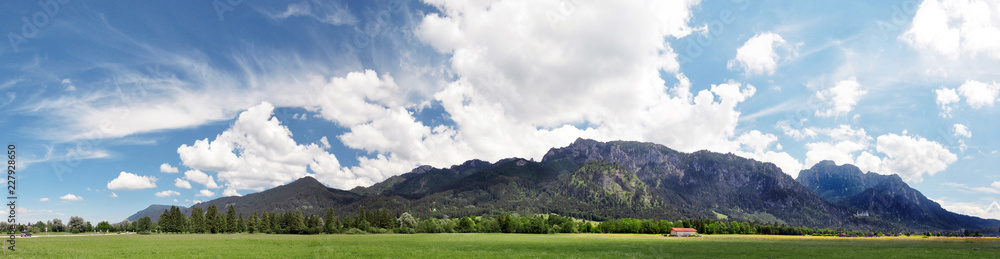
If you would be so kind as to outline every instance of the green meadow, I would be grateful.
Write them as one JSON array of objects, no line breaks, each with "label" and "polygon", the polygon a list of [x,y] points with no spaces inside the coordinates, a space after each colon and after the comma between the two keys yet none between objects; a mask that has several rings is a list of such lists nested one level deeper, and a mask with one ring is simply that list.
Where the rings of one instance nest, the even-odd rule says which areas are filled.
[{"label": "green meadow", "polygon": [[856,238],[784,236],[714,235],[690,238],[665,237],[658,235],[604,234],[476,234],[432,234],[314,235],[208,234],[110,235],[67,235],[17,239],[17,252],[7,251],[7,255],[23,258],[230,258],[350,258],[358,257],[425,258],[539,257],[550,258],[631,258],[641,257],[658,258],[675,257],[698,258],[762,257],[773,258],[800,258],[809,257],[834,258],[979,258],[1000,256],[1000,238],[944,238],[900,237]]}]

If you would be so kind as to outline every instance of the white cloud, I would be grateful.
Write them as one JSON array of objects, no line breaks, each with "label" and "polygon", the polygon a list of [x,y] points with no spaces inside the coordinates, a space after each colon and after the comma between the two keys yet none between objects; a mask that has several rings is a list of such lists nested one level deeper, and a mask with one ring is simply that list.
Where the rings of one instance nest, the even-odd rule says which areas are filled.
[{"label": "white cloud", "polygon": [[[871,150],[873,138],[867,135],[864,129],[854,129],[846,124],[833,129],[819,129],[823,134],[830,137],[830,141],[807,143],[806,166],[811,166],[822,160],[831,160],[839,164],[854,164],[862,170],[884,174],[896,174],[908,182],[921,182],[923,175],[933,175],[946,169],[949,165],[957,160],[957,156],[951,152],[939,143],[917,136],[908,136],[905,130],[902,135],[892,134],[886,134],[875,138],[875,151]],[[879,156],[876,151],[884,156]]]},{"label": "white cloud", "polygon": [[114,192],[112,192],[111,196],[112,198],[116,198],[119,196]]},{"label": "white cloud", "polygon": [[[622,139],[656,142],[684,151],[704,149],[727,152],[737,150],[740,144],[732,140],[739,115],[734,106],[757,92],[755,87],[734,82],[713,85],[708,90],[690,93],[691,83],[678,69],[677,55],[664,38],[686,36],[692,31],[687,25],[691,2],[614,3],[596,2],[577,5],[571,14],[560,16],[558,21],[550,21],[547,10],[559,10],[559,1],[534,1],[532,6],[515,0],[482,5],[442,2],[435,4],[445,15],[427,14],[415,34],[442,53],[451,54],[450,67],[459,77],[434,95],[459,127],[455,128],[426,128],[422,130],[456,140],[445,157],[465,157],[475,155],[482,159],[497,159],[510,156],[539,157],[550,147],[568,144],[578,136],[603,140]],[[660,72],[674,73],[679,82],[666,88]],[[360,139],[379,146],[389,142],[359,135]],[[582,122],[592,126],[582,129],[570,126]],[[350,146],[351,140],[345,137],[341,140]],[[387,130],[371,127],[370,132]],[[499,28],[492,24],[507,24]]]},{"label": "white cloud", "polygon": [[764,74],[771,75],[774,73],[780,58],[776,50],[779,48],[787,49],[791,46],[779,35],[771,32],[767,32],[756,35],[745,42],[743,46],[739,47],[735,59],[729,61],[727,66],[731,70],[742,69],[747,75]]},{"label": "white cloud", "polygon": [[279,185],[306,176],[313,176],[321,181],[337,188],[348,189],[358,185],[368,185],[383,179],[383,175],[359,175],[341,167],[336,157],[328,153],[316,144],[299,145],[292,138],[292,133],[277,118],[272,116],[274,107],[269,103],[265,102],[242,113],[231,128],[218,135],[214,140],[198,140],[191,146],[183,145],[177,149],[184,165],[196,169],[185,173],[186,179],[206,185],[210,189],[218,188],[211,176],[197,169],[217,172],[218,179],[229,188],[259,190]]},{"label": "white cloud", "polygon": [[[735,154],[760,161],[773,163],[779,167],[783,172],[795,178],[803,167],[799,160],[784,152],[777,152],[768,150],[771,145],[777,142],[777,137],[772,134],[765,134],[757,130],[753,130],[738,137],[737,140],[742,146],[750,150],[749,152],[741,151],[734,152]],[[781,145],[776,143],[776,149],[781,150]]]},{"label": "white cloud", "polygon": [[177,178],[176,180],[175,178],[175,186],[179,188],[188,189],[192,189],[192,187],[189,181],[187,181],[181,178]]},{"label": "white cloud", "polygon": [[321,138],[320,143],[321,141],[321,146],[322,148],[327,150],[331,148],[331,146],[326,136],[325,136]]},{"label": "white cloud", "polygon": [[809,127],[804,127],[800,129],[793,127],[792,123],[788,121],[783,120],[776,123],[776,127],[782,130],[785,135],[793,138],[796,140],[802,140],[806,138],[813,138],[818,136],[817,129]]},{"label": "white cloud", "polygon": [[868,92],[861,89],[861,85],[857,82],[856,78],[852,78],[838,82],[833,88],[817,92],[816,97],[822,100],[828,101],[832,107],[828,109],[816,111],[816,115],[822,117],[828,117],[844,115],[850,112],[860,99],[860,98]]},{"label": "white cloud", "polygon": [[50,200],[49,198],[45,197],[43,198],[42,198],[38,201],[42,202],[46,202]]},{"label": "white cloud", "polygon": [[625,3],[597,2],[576,5],[574,11],[557,21],[550,20],[553,11],[558,11],[565,3],[558,1],[534,1],[530,4],[519,1],[500,1],[487,4],[466,4],[462,1],[440,1],[433,3],[445,16],[434,13],[426,15],[416,31],[418,37],[441,52],[451,54],[451,67],[462,79],[448,87],[466,87],[490,105],[495,105],[506,114],[530,124],[538,124],[544,127],[557,127],[568,121],[592,120],[591,117],[608,117],[607,113],[641,108],[655,99],[663,89],[662,80],[658,80],[658,68],[673,73],[678,69],[676,55],[664,38],[669,37],[679,38],[691,34],[686,22],[691,18],[690,8],[695,2],[675,1],[637,1]]},{"label": "white cloud", "polygon": [[61,196],[60,199],[67,201],[79,201],[84,199],[82,197],[71,194],[66,194],[68,195]]},{"label": "white cloud", "polygon": [[769,146],[773,143],[777,141],[777,137],[772,134],[765,134],[757,130],[753,130],[742,135],[737,139],[740,143],[744,145],[754,152],[763,152]]},{"label": "white cloud", "polygon": [[232,187],[227,187],[223,192],[223,196],[243,196],[237,192],[237,190]]},{"label": "white cloud", "polygon": [[[153,59],[177,72],[151,75],[128,70],[114,71],[122,85],[147,87],[147,98],[117,102],[117,91],[96,91],[90,99],[79,97],[54,100],[38,107],[65,118],[68,132],[55,132],[49,135],[69,139],[112,138],[139,133],[192,127],[239,116],[233,126],[212,139],[197,140],[177,148],[184,166],[211,174],[223,185],[239,190],[261,190],[310,174],[331,187],[344,189],[373,183],[407,171],[420,164],[447,166],[474,158],[493,160],[514,156],[540,159],[549,148],[564,145],[581,136],[601,140],[632,140],[656,142],[686,152],[704,149],[726,153],[741,150],[735,131],[741,114],[735,107],[756,93],[756,87],[733,81],[703,86],[704,90],[692,92],[691,82],[680,72],[678,58],[669,40],[689,35],[690,8],[697,1],[606,2],[580,3],[569,13],[560,13],[564,1],[499,1],[486,4],[442,1],[433,3],[441,12],[424,15],[413,35],[447,56],[448,67],[440,69],[447,79],[417,98],[434,98],[422,101],[440,103],[455,126],[427,125],[414,117],[409,83],[401,88],[389,74],[362,71],[329,77],[334,70],[294,55],[252,55],[232,57],[246,73],[244,79],[216,69],[197,55],[193,58],[147,47]],[[370,152],[371,157],[360,157],[358,167],[343,168],[336,157],[326,152],[321,144],[300,144],[292,141],[290,131],[268,115],[272,110],[259,106],[264,101],[279,107],[301,107],[351,131],[337,137],[345,146]],[[276,15],[288,18],[306,13],[304,8],[294,7]],[[672,73],[679,82],[669,86],[660,76]],[[307,1],[310,13],[317,14],[316,3]],[[553,10],[560,16],[553,21]]]},{"label": "white cloud", "polygon": [[164,163],[160,165],[160,172],[167,173],[178,173],[179,171],[179,169],[168,164],[168,163]]},{"label": "white cloud", "polygon": [[962,124],[955,124],[953,125],[954,129],[954,136],[960,137],[971,138],[972,134],[968,127]]},{"label": "white cloud", "polygon": [[322,1],[304,1],[304,2],[289,4],[284,12],[276,12],[266,13],[273,19],[284,19],[297,16],[310,17],[324,23],[335,25],[344,25],[357,23],[358,19],[352,15],[347,6],[336,2]]},{"label": "white cloud", "polygon": [[[185,172],[185,179],[204,185],[206,188],[215,189],[220,187],[215,181],[213,177],[199,170],[195,169],[193,170],[189,170]],[[175,185],[184,185],[176,180],[175,181]],[[190,183],[186,182],[187,186],[190,186]],[[187,165],[193,167],[195,166]]]},{"label": "white cloud", "polygon": [[886,154],[887,157],[882,160],[879,166],[883,173],[892,173],[897,174],[905,180],[912,182],[921,182],[923,174],[933,175],[946,169],[948,165],[957,161],[957,156],[944,147],[939,143],[918,137],[904,135],[888,134],[877,137],[877,150],[882,153]]},{"label": "white cloud", "polygon": [[164,191],[163,191],[155,193],[155,196],[158,197],[167,197],[176,195],[180,195],[180,193],[176,191],[170,190],[166,190]]},{"label": "white cloud", "polygon": [[855,129],[848,125],[841,125],[837,128],[827,129],[819,129],[822,133],[830,138],[830,141],[824,142],[814,142],[806,144],[807,151],[805,164],[810,166],[824,160],[831,160],[839,164],[855,164],[855,154],[868,149],[873,139],[868,135],[864,129]]},{"label": "white cloud", "polygon": [[65,89],[64,90],[68,92],[72,92],[76,90],[76,88],[75,86],[69,78],[66,78],[61,81],[61,82],[65,87]]},{"label": "white cloud", "polygon": [[117,178],[114,179],[107,184],[107,188],[111,190],[134,190],[152,188],[156,188],[155,182],[157,179],[151,176],[141,176],[134,174],[122,171]]},{"label": "white cloud", "polygon": [[936,102],[939,106],[941,110],[940,116],[944,118],[951,118],[951,112],[954,108],[954,104],[958,103],[961,99],[955,89],[947,88],[943,87],[935,90],[936,98]]},{"label": "white cloud", "polygon": [[997,98],[1000,93],[1000,84],[995,83],[991,84],[988,84],[974,80],[968,80],[959,87],[958,92],[962,94],[965,98],[967,103],[974,108],[992,107]]},{"label": "white cloud", "polygon": [[983,194],[1000,194],[1000,182],[994,182],[991,186],[987,186],[973,187],[963,184],[952,182],[945,182],[941,184],[948,187],[956,188],[961,191],[971,193],[982,195]]},{"label": "white cloud", "polygon": [[915,48],[929,51],[954,59],[964,56],[975,57],[982,56],[1000,60],[1000,43],[1000,2],[976,0],[968,1],[952,1],[926,0],[920,5],[913,19],[911,28],[903,34],[899,38]]},{"label": "white cloud", "polygon": [[944,198],[940,199],[932,199],[941,205],[944,209],[961,214],[991,219],[1000,219],[1000,205],[995,201],[988,204],[984,204],[965,202],[956,202],[948,201]]},{"label": "white cloud", "polygon": [[198,194],[195,195],[197,196],[210,197],[215,195],[215,193],[207,189],[201,189]]}]

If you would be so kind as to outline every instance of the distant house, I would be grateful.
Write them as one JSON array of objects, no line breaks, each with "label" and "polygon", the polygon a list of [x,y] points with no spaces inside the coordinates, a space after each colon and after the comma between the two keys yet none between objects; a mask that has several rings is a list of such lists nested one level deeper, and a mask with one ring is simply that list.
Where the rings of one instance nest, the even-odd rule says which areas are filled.
[{"label": "distant house", "polygon": [[697,230],[693,228],[671,228],[671,231],[670,236],[679,236],[684,237],[693,235],[697,235]]}]

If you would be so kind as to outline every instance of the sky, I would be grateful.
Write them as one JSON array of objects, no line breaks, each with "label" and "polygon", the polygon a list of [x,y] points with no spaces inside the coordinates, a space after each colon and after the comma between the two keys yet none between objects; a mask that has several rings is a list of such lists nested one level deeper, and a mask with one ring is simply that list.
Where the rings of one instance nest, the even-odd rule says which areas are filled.
[{"label": "sky", "polygon": [[1000,218],[1000,135],[1000,71],[1000,4],[996,1],[587,1],[583,0],[493,1],[428,0],[424,1],[100,1],[41,0],[0,2],[0,139],[15,147],[19,222],[32,222],[81,216],[92,222],[118,222],[153,203],[186,206],[220,197],[255,193],[308,175],[337,190],[368,186],[421,165],[447,167],[471,159],[494,161],[512,156],[540,160],[550,148],[566,146],[578,138],[655,142],[683,152],[706,150],[734,154],[775,164],[792,177],[822,160],[855,165],[867,172],[895,174],[948,210],[981,217]]}]

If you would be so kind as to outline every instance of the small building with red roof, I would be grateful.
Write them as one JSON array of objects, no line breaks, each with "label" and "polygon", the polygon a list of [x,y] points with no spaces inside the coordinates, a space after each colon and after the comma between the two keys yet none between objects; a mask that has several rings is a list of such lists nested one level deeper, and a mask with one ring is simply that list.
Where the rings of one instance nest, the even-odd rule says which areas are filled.
[{"label": "small building with red roof", "polygon": [[670,236],[676,236],[685,237],[693,235],[697,235],[697,230],[693,228],[671,228],[671,231]]}]

